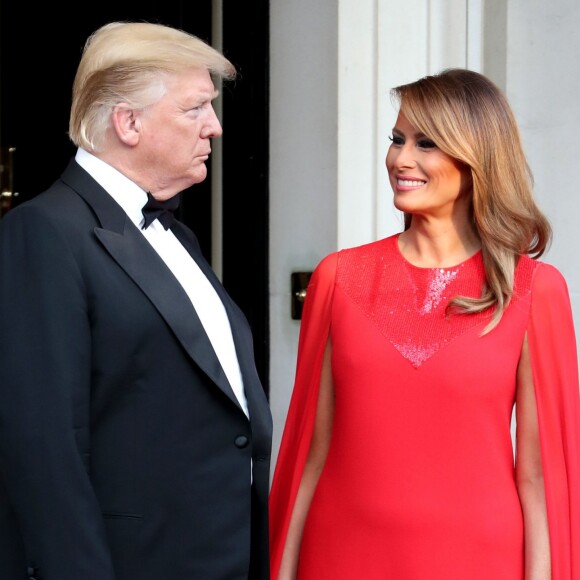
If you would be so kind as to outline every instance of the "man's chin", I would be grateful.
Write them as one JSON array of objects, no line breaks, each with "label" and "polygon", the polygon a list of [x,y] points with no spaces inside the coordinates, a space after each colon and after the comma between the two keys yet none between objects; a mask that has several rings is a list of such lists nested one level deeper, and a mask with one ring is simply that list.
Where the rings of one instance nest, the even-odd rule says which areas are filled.
[{"label": "man's chin", "polygon": [[190,187],[199,183],[205,180],[207,176],[207,168],[204,163],[192,169],[194,170],[190,173],[189,185],[186,187]]}]

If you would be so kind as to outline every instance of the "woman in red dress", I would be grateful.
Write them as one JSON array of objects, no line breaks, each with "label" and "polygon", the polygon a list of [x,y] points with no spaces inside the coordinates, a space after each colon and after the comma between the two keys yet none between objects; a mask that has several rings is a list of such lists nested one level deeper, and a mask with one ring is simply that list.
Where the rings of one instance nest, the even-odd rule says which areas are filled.
[{"label": "woman in red dress", "polygon": [[[482,74],[453,68],[392,90],[400,107],[386,161],[396,207],[405,214],[405,231],[382,240],[336,252],[323,259],[312,275],[303,312],[295,384],[270,495],[273,580],[580,580],[580,407],[576,342],[567,284],[558,269],[540,260],[551,239],[551,228],[532,197],[532,181],[513,114],[502,92]],[[516,432],[514,449],[511,428],[514,408]]]}]

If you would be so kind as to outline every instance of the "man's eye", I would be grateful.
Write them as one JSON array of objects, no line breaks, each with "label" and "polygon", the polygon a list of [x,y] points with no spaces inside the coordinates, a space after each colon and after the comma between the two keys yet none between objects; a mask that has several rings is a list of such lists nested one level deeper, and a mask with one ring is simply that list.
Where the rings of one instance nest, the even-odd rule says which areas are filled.
[{"label": "man's eye", "polygon": [[204,102],[202,103],[197,105],[191,108],[192,111],[200,112],[206,109],[210,103],[208,102]]},{"label": "man's eye", "polygon": [[389,140],[392,141],[393,144],[398,145],[402,145],[404,144],[404,140],[402,137],[395,135],[393,136],[389,136]]}]

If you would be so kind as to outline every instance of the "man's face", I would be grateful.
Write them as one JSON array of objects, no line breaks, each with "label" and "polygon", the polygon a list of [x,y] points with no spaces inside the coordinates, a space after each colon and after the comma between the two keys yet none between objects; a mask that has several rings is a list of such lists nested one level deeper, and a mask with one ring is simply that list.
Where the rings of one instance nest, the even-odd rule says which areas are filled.
[{"label": "man's face", "polygon": [[222,134],[222,129],[211,102],[217,95],[209,73],[206,69],[195,68],[179,74],[170,76],[166,81],[167,91],[160,101],[147,108],[141,113],[140,163],[142,170],[149,176],[150,190],[158,199],[165,199],[205,179],[207,175],[206,162],[211,151],[211,138],[218,137]]}]

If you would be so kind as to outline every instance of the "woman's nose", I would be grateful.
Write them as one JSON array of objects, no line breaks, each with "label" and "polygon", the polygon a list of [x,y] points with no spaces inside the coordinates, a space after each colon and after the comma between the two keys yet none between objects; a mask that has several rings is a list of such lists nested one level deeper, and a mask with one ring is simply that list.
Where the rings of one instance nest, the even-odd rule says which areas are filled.
[{"label": "woman's nose", "polygon": [[387,169],[390,171],[395,170],[399,170],[406,168],[414,167],[416,163],[414,156],[414,149],[407,145],[397,146],[391,145],[388,152],[386,160]]},{"label": "woman's nose", "polygon": [[396,156],[394,161],[395,167],[400,168],[406,167],[410,167],[414,166],[416,162],[414,154],[414,148],[409,144],[405,144],[396,150]]}]

